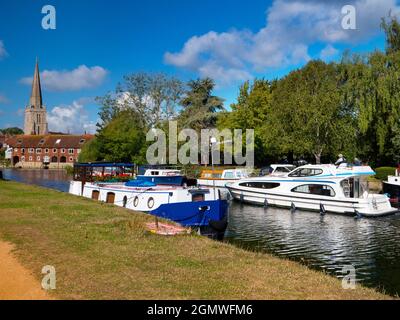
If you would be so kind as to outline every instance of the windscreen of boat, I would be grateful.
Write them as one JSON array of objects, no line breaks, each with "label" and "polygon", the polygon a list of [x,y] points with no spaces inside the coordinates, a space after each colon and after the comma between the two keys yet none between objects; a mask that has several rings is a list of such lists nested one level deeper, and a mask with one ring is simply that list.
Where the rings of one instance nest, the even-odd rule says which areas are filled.
[{"label": "windscreen of boat", "polygon": [[300,168],[287,175],[290,177],[306,177],[315,176],[319,175],[323,173],[323,171],[322,169],[306,168]]},{"label": "windscreen of boat", "polygon": [[234,179],[235,177],[235,176],[234,172],[230,171],[226,171],[228,172],[225,172],[223,178],[226,179]]}]

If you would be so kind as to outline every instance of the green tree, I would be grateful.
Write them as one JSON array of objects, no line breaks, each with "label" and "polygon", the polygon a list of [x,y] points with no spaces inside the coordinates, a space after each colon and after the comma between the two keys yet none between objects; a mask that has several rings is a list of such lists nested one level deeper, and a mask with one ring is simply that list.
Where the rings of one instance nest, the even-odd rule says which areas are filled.
[{"label": "green tree", "polygon": [[17,127],[12,127],[10,128],[0,129],[0,134],[7,135],[17,135],[24,134],[24,131],[21,129]]},{"label": "green tree", "polygon": [[252,84],[248,81],[243,84],[240,88],[237,103],[231,104],[231,112],[221,112],[218,116],[217,126],[219,130],[228,129],[242,129],[245,134],[245,129],[253,129],[255,134],[255,160],[257,164],[265,164],[267,160],[267,157],[272,158],[271,154],[263,142],[263,128],[271,111],[272,93],[273,89],[276,84],[275,80],[272,82],[262,79],[255,79]]},{"label": "green tree", "polygon": [[389,54],[400,50],[400,24],[395,16],[393,16],[389,12],[388,21],[384,18],[382,18],[381,23],[381,27],[384,31],[386,36],[386,52]]},{"label": "green tree", "polygon": [[206,128],[215,128],[217,120],[217,112],[224,110],[223,104],[224,100],[222,98],[212,95],[212,91],[214,90],[215,84],[213,80],[209,78],[193,80],[188,83],[188,88],[184,96],[180,102],[184,109],[183,109],[178,118],[178,122],[181,128],[190,128],[199,131]]},{"label": "green tree", "polygon": [[334,64],[327,64],[321,61],[311,61],[304,68],[292,72],[287,76],[279,81],[276,88],[273,92],[272,108],[263,131],[266,145],[275,151],[285,154],[292,152],[297,155],[310,154],[314,156],[316,163],[320,163],[322,155],[342,152],[350,147],[351,141],[355,136],[354,127],[354,115],[342,104],[340,83],[337,69]]},{"label": "green tree", "polygon": [[144,125],[150,128],[157,126],[160,122],[173,119],[177,116],[179,109],[179,102],[183,93],[183,85],[180,80],[162,73],[136,73],[124,76],[123,82],[118,85],[115,94],[108,94],[102,97],[98,97],[97,100],[101,106],[99,114],[101,122],[98,126],[100,130],[105,126],[120,112],[126,110],[132,110],[136,111]]},{"label": "green tree", "polygon": [[81,152],[80,161],[98,161],[121,162],[145,163],[146,131],[135,110],[125,110],[119,112],[96,136],[92,141],[85,145]]}]

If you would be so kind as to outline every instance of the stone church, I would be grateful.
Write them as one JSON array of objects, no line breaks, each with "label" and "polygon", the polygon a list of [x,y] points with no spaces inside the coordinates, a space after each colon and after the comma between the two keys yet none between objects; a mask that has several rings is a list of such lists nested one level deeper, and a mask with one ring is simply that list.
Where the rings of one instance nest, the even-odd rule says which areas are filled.
[{"label": "stone church", "polygon": [[9,148],[11,162],[14,166],[24,168],[62,168],[73,165],[77,161],[82,148],[85,143],[95,137],[89,134],[75,135],[49,132],[48,128],[46,107],[43,104],[39,68],[37,60],[36,63],[29,102],[25,109],[24,135],[18,135],[8,138],[5,142]]},{"label": "stone church", "polygon": [[24,131],[25,135],[44,135],[48,134],[48,130],[47,117],[46,107],[43,105],[40,78],[38,61],[36,61],[31,94],[28,106],[25,109],[25,118]]}]

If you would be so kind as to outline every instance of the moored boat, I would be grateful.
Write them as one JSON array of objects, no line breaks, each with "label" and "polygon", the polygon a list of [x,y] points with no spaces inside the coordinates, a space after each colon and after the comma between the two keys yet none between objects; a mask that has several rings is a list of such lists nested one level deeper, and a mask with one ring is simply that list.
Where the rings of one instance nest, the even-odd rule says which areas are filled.
[{"label": "moored boat", "polygon": [[396,204],[399,205],[400,193],[400,165],[396,170],[394,176],[388,176],[388,177],[387,181],[383,181],[383,192],[389,197],[391,202]]},{"label": "moored boat", "polygon": [[176,222],[184,226],[198,229],[201,234],[220,239],[222,238],[227,227],[227,213],[228,205],[227,201],[220,199],[220,194],[214,191],[209,188],[189,187],[185,185],[177,185],[157,184],[142,177],[151,177],[151,172],[142,176],[138,176],[138,179],[125,182],[99,182],[86,174],[94,166],[90,164],[77,164],[75,168],[74,181],[71,181],[70,188],[70,193],[76,195],[112,204],[129,209],[147,213]]},{"label": "moored boat", "polygon": [[249,176],[247,169],[228,169],[222,170],[218,169],[212,170],[202,170],[201,175],[197,182],[199,186],[207,186],[221,188],[225,188],[226,184],[229,183],[235,182],[241,179],[246,178]]},{"label": "moored boat", "polygon": [[391,207],[389,200],[386,195],[372,194],[368,192],[367,177],[376,174],[369,166],[354,166],[342,165],[338,167],[331,165],[307,165],[298,168],[282,176],[269,176],[245,179],[226,185],[233,198],[239,201],[255,204],[276,206],[297,209],[317,211],[324,213],[328,212],[370,217],[381,216],[396,213],[397,209]]}]

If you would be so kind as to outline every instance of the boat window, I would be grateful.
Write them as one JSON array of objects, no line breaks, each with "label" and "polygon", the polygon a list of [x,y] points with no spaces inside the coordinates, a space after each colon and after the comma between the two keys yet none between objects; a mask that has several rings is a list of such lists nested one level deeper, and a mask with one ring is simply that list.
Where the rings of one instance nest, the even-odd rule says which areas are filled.
[{"label": "boat window", "polygon": [[224,177],[226,179],[234,179],[235,177],[233,172],[225,172]]},{"label": "boat window", "polygon": [[160,175],[159,174],[159,172],[157,171],[153,171],[152,170],[151,175],[156,176]]},{"label": "boat window", "polygon": [[323,171],[322,169],[304,168],[299,168],[299,169],[294,171],[293,173],[289,174],[289,177],[304,177],[315,176],[319,175],[323,173]]},{"label": "boat window", "polygon": [[279,172],[286,173],[290,172],[292,170],[290,170],[286,167],[279,167],[277,168],[276,168],[275,172]]},{"label": "boat window", "polygon": [[310,194],[314,195],[327,196],[333,197],[335,196],[335,192],[334,191],[331,187],[327,185],[312,184],[308,184],[306,185],[302,185],[295,188],[291,190],[293,192]]},{"label": "boat window", "polygon": [[264,182],[246,182],[239,184],[240,186],[247,187],[263,189],[271,189],[276,188],[280,186],[280,183]]},{"label": "boat window", "polygon": [[202,194],[193,194],[192,197],[192,202],[196,202],[205,201],[205,197],[204,193],[200,193]]}]

